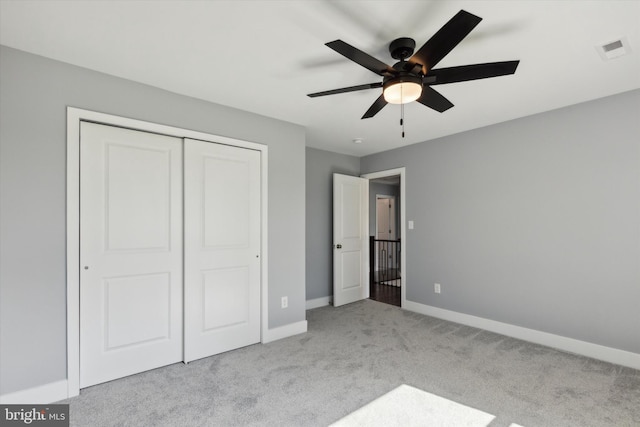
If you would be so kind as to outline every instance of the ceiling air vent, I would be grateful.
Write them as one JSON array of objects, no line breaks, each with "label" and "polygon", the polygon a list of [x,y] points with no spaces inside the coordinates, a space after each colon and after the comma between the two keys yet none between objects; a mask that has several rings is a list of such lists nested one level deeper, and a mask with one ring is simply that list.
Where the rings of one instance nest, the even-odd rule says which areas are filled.
[{"label": "ceiling air vent", "polygon": [[604,61],[622,56],[627,54],[631,51],[627,41],[625,37],[621,38],[601,45],[596,46],[596,49]]}]

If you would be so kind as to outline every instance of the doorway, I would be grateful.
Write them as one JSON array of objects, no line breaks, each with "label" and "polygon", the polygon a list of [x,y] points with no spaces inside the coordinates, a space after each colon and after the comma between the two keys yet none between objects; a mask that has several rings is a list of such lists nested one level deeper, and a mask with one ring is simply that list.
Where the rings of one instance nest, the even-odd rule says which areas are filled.
[{"label": "doorway", "polygon": [[402,307],[406,299],[406,236],[405,217],[405,167],[362,175],[369,180],[369,205],[370,227],[369,237],[370,275],[370,299],[385,303]]},{"label": "doorway", "polygon": [[375,228],[370,236],[370,254],[371,260],[370,283],[370,298],[377,301],[397,306],[401,306],[401,270],[400,266],[401,256],[400,244],[401,240],[397,233],[398,225],[396,219],[399,218],[397,201],[400,191],[400,179],[399,175],[369,180],[370,193],[375,196],[375,210],[370,208],[370,212],[375,214]]},{"label": "doorway", "polygon": [[[258,298],[254,304],[252,310],[258,323],[257,332],[252,339],[257,342],[265,339],[268,315],[267,263],[262,261],[267,259],[268,242],[267,237],[267,147],[259,144],[156,124],[69,107],[67,111],[67,346],[68,398],[79,394],[81,384],[80,373],[81,298],[80,285],[83,272],[94,271],[81,262],[81,244],[80,240],[81,222],[81,128],[83,123],[99,124],[117,129],[126,129],[163,137],[176,138],[184,143],[189,140],[189,145],[195,147],[199,144],[243,151],[256,153],[258,181],[250,198],[257,201],[257,224],[249,228],[255,231],[258,250],[253,250],[251,259],[258,260],[256,275],[260,277],[257,294]],[[110,286],[113,292],[112,299],[117,304],[129,304],[122,312],[130,314],[128,318],[112,319],[113,331],[118,332],[112,343],[116,353],[120,346],[133,343],[134,339],[143,345],[145,340],[143,334],[135,334],[125,327],[128,321],[137,318],[136,304],[130,304],[126,296],[117,294],[125,288],[124,281],[112,277],[113,287],[102,280],[103,286]],[[229,153],[214,153],[194,154],[200,159],[193,162],[205,168],[193,179],[198,182],[210,182],[205,178],[214,176],[213,172],[220,170],[220,162],[230,160]],[[147,312],[151,314],[158,313],[162,314],[171,313],[165,309],[168,294],[157,293],[158,298],[152,300],[155,304],[150,305]],[[125,214],[130,204],[127,200],[136,185],[124,186],[123,199],[120,205],[122,209],[104,210],[109,215]],[[215,316],[203,313],[204,322],[197,321],[206,329],[214,333],[220,330],[220,319]],[[148,290],[155,286],[152,279],[160,279],[171,275],[154,274],[145,274],[149,280],[138,280],[138,290]],[[143,328],[133,332],[143,332],[148,336],[156,336],[160,330],[159,325],[173,324],[164,321],[151,324],[145,324]],[[152,225],[165,224],[166,215],[156,214],[157,218],[150,215],[146,216],[147,221],[141,221],[141,227],[147,227]],[[124,229],[110,237],[116,238],[109,243],[127,246],[131,237]],[[206,293],[216,291],[214,281],[199,280],[193,289],[199,289]],[[156,165],[168,164],[165,160],[173,155],[161,155],[159,151],[152,148],[148,152],[151,157],[157,160]],[[217,231],[221,228],[217,226],[204,230],[205,244],[213,235],[215,242],[220,240]],[[190,356],[180,349],[180,360],[188,361],[201,357],[197,351]],[[212,197],[202,201],[220,212],[216,197]],[[225,250],[247,245],[236,245],[228,241],[221,241],[220,246]],[[214,266],[206,265],[202,268],[208,271],[222,272],[226,266]],[[161,252],[155,241],[150,241],[147,252],[152,253]],[[122,144],[115,144],[112,154],[117,155],[124,153]],[[147,182],[149,189],[158,183],[143,176],[139,183]],[[174,247],[180,241],[171,236],[164,240]],[[211,209],[202,209],[202,202],[199,206],[193,205],[192,211],[211,212]],[[227,292],[225,300],[237,300],[237,295],[232,295]],[[125,159],[118,167],[129,167],[132,163]],[[208,214],[218,226],[221,219]],[[242,162],[232,161],[227,166],[237,166]],[[197,193],[205,195],[209,192],[194,188]],[[113,252],[126,252],[132,249],[127,247]],[[170,289],[170,285],[158,280],[165,288]],[[162,196],[162,192],[157,192],[158,200],[163,201]],[[233,318],[230,323],[238,324],[243,323]],[[194,223],[207,226],[200,219]],[[163,175],[169,178],[174,172],[168,172]],[[148,235],[155,239],[159,234],[153,233]],[[246,276],[237,271],[236,278]],[[183,200],[176,192],[176,200]],[[227,277],[231,275],[231,269],[227,269]],[[181,166],[183,161],[177,161],[176,165]],[[101,310],[107,305],[99,304]],[[206,247],[208,253],[213,248]],[[215,190],[212,195],[219,194]],[[238,200],[235,196],[230,200]],[[185,293],[185,301],[189,294]],[[162,166],[156,170],[161,171]],[[237,167],[239,171],[244,168]],[[139,274],[136,278],[144,276]],[[213,182],[219,181],[212,178]],[[177,215],[174,211],[171,215]],[[197,238],[199,242],[204,240]]]}]

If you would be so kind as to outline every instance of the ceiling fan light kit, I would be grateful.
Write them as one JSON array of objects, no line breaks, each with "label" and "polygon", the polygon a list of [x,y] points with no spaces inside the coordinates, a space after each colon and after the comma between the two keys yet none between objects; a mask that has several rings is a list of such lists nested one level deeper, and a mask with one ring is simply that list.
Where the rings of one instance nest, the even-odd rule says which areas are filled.
[{"label": "ceiling fan light kit", "polygon": [[474,80],[514,74],[519,63],[518,60],[458,66],[438,69],[434,67],[477,26],[482,19],[464,10],[460,11],[439,30],[414,54],[415,43],[413,39],[404,37],[392,41],[389,47],[391,56],[400,61],[391,66],[340,40],[330,42],[325,44],[340,54],[384,78],[382,82],[371,83],[308,94],[309,98],[370,89],[382,88],[383,92],[365,113],[361,119],[373,117],[388,103],[401,105],[416,101],[438,112],[443,112],[454,106],[451,102],[430,86],[434,85]]},{"label": "ceiling fan light kit", "polygon": [[405,104],[417,100],[422,95],[422,79],[417,76],[407,74],[407,75],[395,77],[391,78],[384,82],[383,87],[383,92],[385,101],[392,104]]}]

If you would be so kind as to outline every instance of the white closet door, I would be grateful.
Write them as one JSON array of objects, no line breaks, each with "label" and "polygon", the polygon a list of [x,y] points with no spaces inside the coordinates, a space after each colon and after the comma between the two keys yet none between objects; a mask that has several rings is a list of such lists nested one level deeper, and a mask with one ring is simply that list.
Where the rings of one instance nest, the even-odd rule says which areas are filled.
[{"label": "white closet door", "polygon": [[260,153],[253,150],[187,139],[185,143],[185,207],[185,362],[260,342]]},{"label": "white closet door", "polygon": [[90,123],[81,123],[80,246],[81,250],[80,319],[80,388],[181,361],[182,357],[182,224],[182,139]]}]

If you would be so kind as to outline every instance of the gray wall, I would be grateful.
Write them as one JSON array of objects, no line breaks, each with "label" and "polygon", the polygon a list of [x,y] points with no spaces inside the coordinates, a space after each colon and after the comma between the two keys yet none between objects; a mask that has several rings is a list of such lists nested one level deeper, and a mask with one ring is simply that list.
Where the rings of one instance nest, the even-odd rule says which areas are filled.
[{"label": "gray wall", "polygon": [[[261,143],[269,146],[269,329],[305,320],[305,131],[302,127],[171,93],[162,90],[65,64],[4,47],[0,47],[0,380],[0,395],[66,379],[65,179],[66,169],[66,107],[71,106]],[[280,309],[280,296],[289,296],[289,309]]]},{"label": "gray wall", "polygon": [[376,195],[382,195],[395,196],[395,206],[396,238],[400,238],[401,229],[400,228],[400,189],[399,185],[392,185],[379,183],[372,180],[369,185],[369,236],[376,236],[376,226],[377,206]]},{"label": "gray wall", "polygon": [[[407,220],[415,220],[415,230],[407,230],[407,300],[637,353],[640,348],[640,89],[614,96],[361,158],[362,173],[406,165],[406,192]],[[442,284],[442,295],[433,294],[434,282]]]},{"label": "gray wall", "polygon": [[333,186],[332,173],[339,173],[347,175],[358,176],[360,168],[360,158],[311,148],[306,148],[306,299],[310,300],[333,295],[332,282],[333,259],[332,255],[333,211],[332,200]]}]

